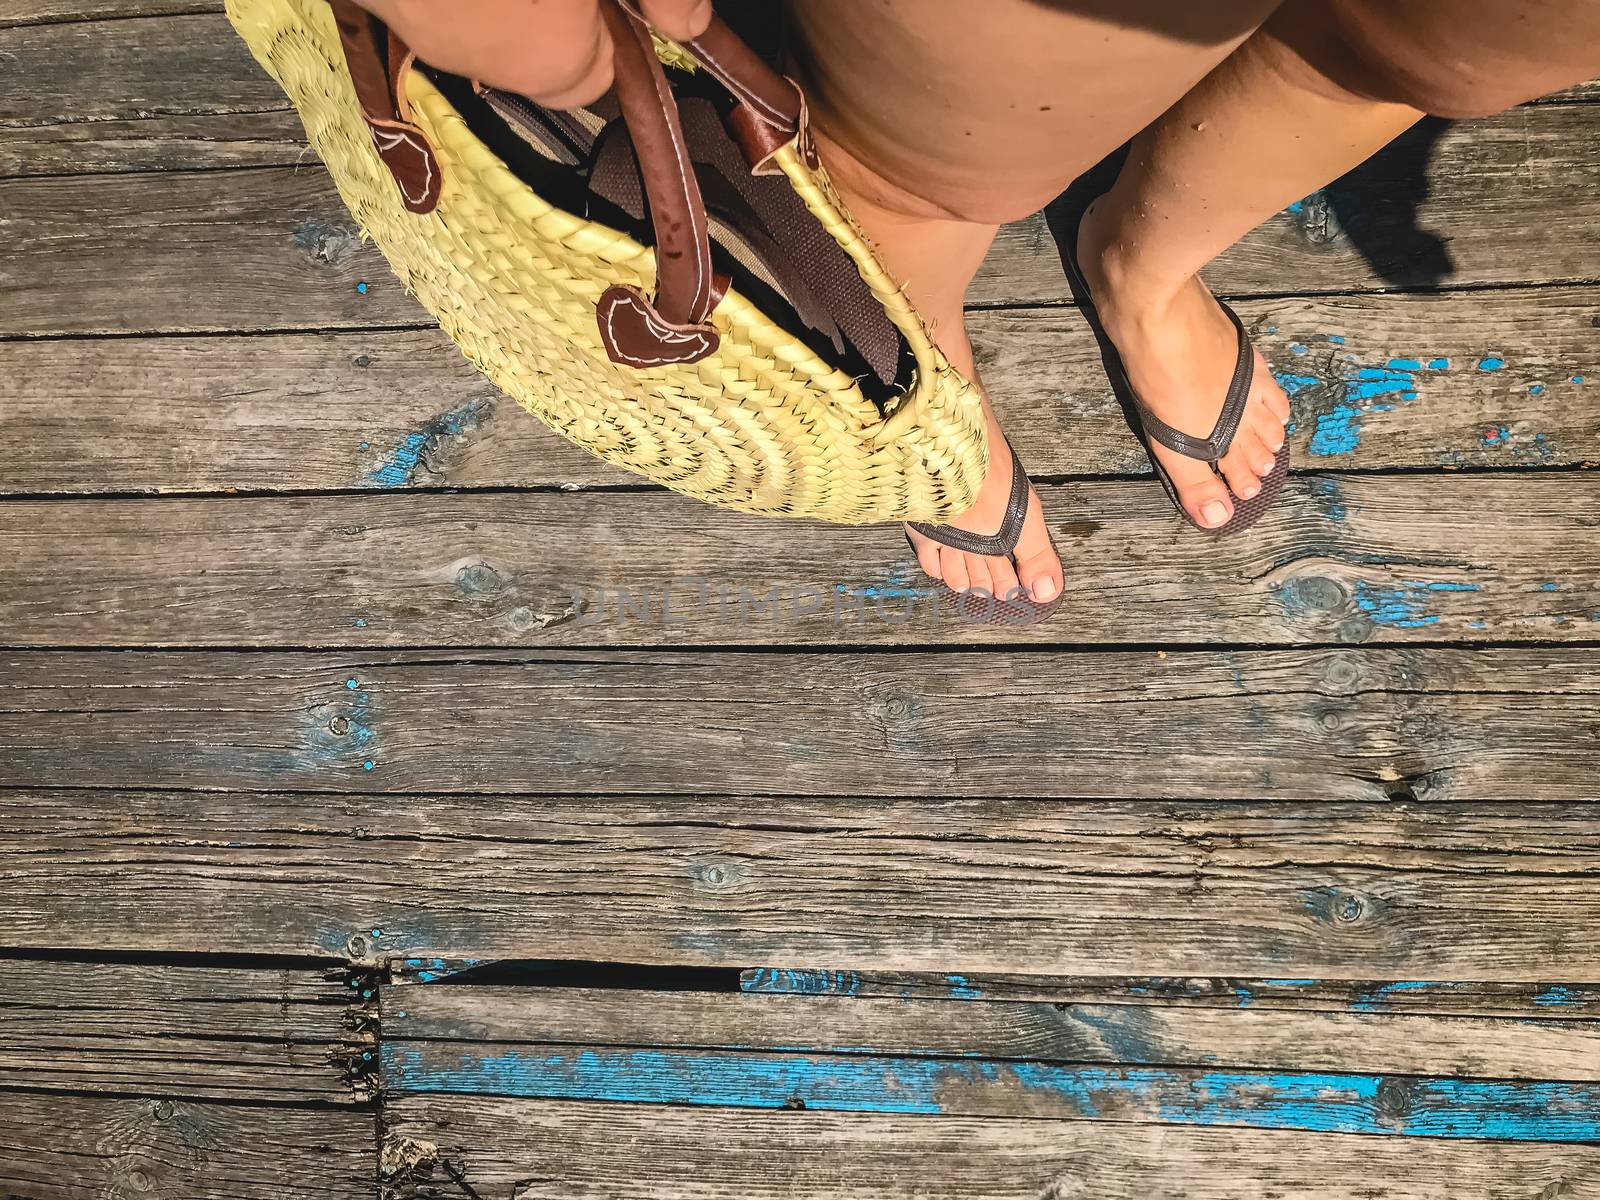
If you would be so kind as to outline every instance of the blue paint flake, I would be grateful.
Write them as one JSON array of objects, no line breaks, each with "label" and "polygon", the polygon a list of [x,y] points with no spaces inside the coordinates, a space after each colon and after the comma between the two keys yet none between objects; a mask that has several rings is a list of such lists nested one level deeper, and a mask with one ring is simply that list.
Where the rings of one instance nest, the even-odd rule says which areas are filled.
[{"label": "blue paint flake", "polygon": [[1488,355],[1478,360],[1477,369],[1488,372],[1497,371],[1505,367],[1506,363],[1504,359],[1496,355]]},{"label": "blue paint flake", "polygon": [[1553,592],[1559,590],[1559,583],[1548,581],[1538,584],[1538,590],[1548,592]]},{"label": "blue paint flake", "polygon": [[368,759],[363,762],[362,766],[364,770],[371,771],[375,769],[376,764],[374,760]]},{"label": "blue paint flake", "polygon": [[1446,357],[1435,357],[1429,361],[1427,365],[1429,370],[1448,370],[1451,364],[1451,360]]},{"label": "blue paint flake", "polygon": [[1314,979],[1305,978],[1303,979],[1264,979],[1260,981],[1264,986],[1283,987],[1303,987],[1315,985],[1318,981]]},{"label": "blue paint flake", "polygon": [[1584,384],[1584,377],[1581,375],[1574,375],[1570,377],[1570,382],[1577,384]]},{"label": "blue paint flake", "polygon": [[982,996],[982,989],[971,984],[966,976],[959,975],[946,975],[945,982],[949,987],[949,996],[953,999],[976,999]]},{"label": "blue paint flake", "polygon": [[368,482],[381,487],[399,487],[411,481],[426,452],[439,446],[444,439],[461,437],[475,429],[488,414],[489,403],[482,399],[476,399],[434,418],[420,429],[406,435],[389,453],[381,464],[369,473]]},{"label": "blue paint flake", "polygon": [[[1391,360],[1390,364],[1382,368],[1356,367],[1345,374],[1345,400],[1361,401],[1383,396],[1397,395],[1407,401],[1417,399],[1415,371],[1421,368],[1414,360]],[[1410,363],[1409,368],[1397,364]]]},{"label": "blue paint flake", "polygon": [[1387,1008],[1389,999],[1398,993],[1410,991],[1424,990],[1436,987],[1451,988],[1454,984],[1442,984],[1431,981],[1394,981],[1364,988],[1350,1006],[1353,1011],[1364,1012],[1374,1012]]},{"label": "blue paint flake", "polygon": [[1476,592],[1482,589],[1478,584],[1437,581],[1405,581],[1395,586],[1383,586],[1358,580],[1355,590],[1354,601],[1358,608],[1375,623],[1396,628],[1416,628],[1439,623],[1441,616],[1427,611],[1430,596],[1434,594]]},{"label": "blue paint flake", "polygon": [[1422,369],[1421,364],[1417,359],[1404,359],[1392,358],[1387,365],[1388,370],[1413,372]]},{"label": "blue paint flake", "polygon": [[1346,342],[1345,335],[1331,334],[1326,336],[1329,342],[1338,345],[1344,345]]},{"label": "blue paint flake", "polygon": [[1298,355],[1304,355],[1310,352],[1307,346],[1298,342],[1291,342],[1288,347],[1291,353]]},{"label": "blue paint flake", "polygon": [[356,628],[365,628],[367,625],[367,621],[363,618],[358,617],[353,620]]},{"label": "blue paint flake", "polygon": [[1488,447],[1502,446],[1509,442],[1511,435],[1510,429],[1503,424],[1486,430],[1481,439],[1483,444]]},{"label": "blue paint flake", "polygon": [[355,690],[359,688],[358,680],[354,678],[348,678],[345,685],[349,690]]},{"label": "blue paint flake", "polygon": [[1572,988],[1560,985],[1550,985],[1532,997],[1532,1002],[1537,1005],[1549,1007],[1576,1005],[1584,1003],[1582,997]]},{"label": "blue paint flake", "polygon": [[1285,372],[1274,372],[1275,379],[1288,396],[1292,397],[1302,391],[1320,385],[1323,381],[1315,375],[1296,374]]},{"label": "blue paint flake", "polygon": [[1310,446],[1310,453],[1317,456],[1330,456],[1352,452],[1358,447],[1360,439],[1359,422],[1361,414],[1359,410],[1346,404],[1339,404],[1327,413],[1318,415]]},{"label": "blue paint flake", "polygon": [[367,294],[369,290],[368,282],[362,281],[357,283],[355,289],[359,294],[363,295]]},{"label": "blue paint flake", "polygon": [[1535,383],[1528,386],[1528,392],[1533,395],[1542,395],[1545,389],[1542,384]]}]

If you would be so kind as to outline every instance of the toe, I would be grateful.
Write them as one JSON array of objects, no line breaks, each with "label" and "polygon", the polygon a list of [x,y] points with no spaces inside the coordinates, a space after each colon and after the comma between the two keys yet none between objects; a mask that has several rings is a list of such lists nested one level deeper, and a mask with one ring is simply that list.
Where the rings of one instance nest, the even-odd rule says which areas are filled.
[{"label": "toe", "polygon": [[1252,392],[1250,408],[1254,410],[1265,410],[1281,426],[1289,420],[1291,409],[1289,399],[1258,350],[1256,354],[1256,382]]},{"label": "toe", "polygon": [[1015,572],[1020,583],[1037,603],[1048,603],[1062,594],[1064,584],[1061,561],[1050,538],[1040,502],[1036,494],[1029,497],[1029,506],[1022,533],[1014,550]]},{"label": "toe", "polygon": [[907,532],[918,562],[923,572],[931,578],[936,580],[941,579],[939,546],[930,539],[908,529]]},{"label": "toe", "polygon": [[949,547],[941,547],[939,552],[940,564],[940,577],[948,587],[957,592],[966,591],[970,585],[967,565],[968,557],[961,552]]},{"label": "toe", "polygon": [[992,560],[978,555],[967,554],[965,558],[965,565],[969,582],[967,590],[993,597],[995,590],[989,567]]},{"label": "toe", "polygon": [[1207,463],[1176,454],[1163,448],[1158,451],[1185,508],[1196,522],[1204,528],[1217,528],[1227,523],[1232,518],[1233,502],[1226,484]]},{"label": "toe", "polygon": [[1239,455],[1253,473],[1263,480],[1275,467],[1276,448],[1258,428],[1241,431],[1232,450]]},{"label": "toe", "polygon": [[990,558],[986,560],[993,588],[993,596],[1002,600],[1016,599],[1021,590],[1018,576],[1010,560],[1005,558]]}]

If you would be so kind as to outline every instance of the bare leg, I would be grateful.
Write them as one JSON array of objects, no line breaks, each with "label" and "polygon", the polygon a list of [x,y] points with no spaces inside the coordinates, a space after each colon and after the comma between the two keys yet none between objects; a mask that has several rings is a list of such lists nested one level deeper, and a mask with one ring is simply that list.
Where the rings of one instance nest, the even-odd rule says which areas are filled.
[{"label": "bare leg", "polygon": [[[1364,160],[1424,115],[1417,108],[1365,99],[1339,87],[1312,69],[1275,35],[1269,22],[1136,139],[1116,184],[1085,217],[1078,250],[1100,314],[1141,398],[1164,420],[1185,432],[1206,436],[1219,415],[1237,353],[1236,334],[1197,275],[1208,262],[1266,218]],[[1221,526],[1232,516],[1233,499],[1254,497],[1284,439],[1289,403],[1257,351],[1257,369],[1249,403],[1230,451],[1220,462],[1221,480],[1208,465],[1155,446],[1189,511],[1203,526]]]},{"label": "bare leg", "polygon": [[[1032,0],[990,0],[980,7],[965,0],[799,0],[790,10],[800,35],[799,58],[825,163],[855,215],[925,316],[947,357],[970,376],[974,364],[962,317],[963,296],[1000,222],[1025,217],[1052,199],[1075,177],[1154,118],[1220,61],[1272,10],[1278,0],[1233,0],[1197,6],[1182,0],[1076,0],[1071,6]],[[1034,494],[1013,565],[1003,559],[966,554],[911,534],[923,570],[960,591],[973,586],[1002,596],[1020,583],[1039,601],[1053,599],[1062,589],[1061,569]],[[972,508],[952,523],[963,529],[989,534],[999,525],[1011,481],[1008,461],[1000,459]],[[1003,436],[990,412],[992,445]]]}]

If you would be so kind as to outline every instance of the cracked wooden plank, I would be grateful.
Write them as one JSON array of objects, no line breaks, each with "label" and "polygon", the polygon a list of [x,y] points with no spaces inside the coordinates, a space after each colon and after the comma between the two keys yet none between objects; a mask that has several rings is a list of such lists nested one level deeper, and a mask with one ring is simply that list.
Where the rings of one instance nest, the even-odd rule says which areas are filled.
[{"label": "cracked wooden plank", "polygon": [[0,1193],[15,1200],[94,1200],[136,1196],[146,1200],[361,1200],[373,1196],[374,1112],[178,1100],[160,1096],[120,1098],[0,1091]]},{"label": "cracked wooden plank", "polygon": [[[1258,977],[1288,974],[1350,980],[1515,981],[1559,976],[1567,988],[1600,981],[1598,839],[1590,805],[1105,802],[793,797],[510,795],[404,796],[120,791],[0,791],[0,826],[17,831],[0,849],[9,902],[0,912],[0,940],[7,945],[298,954],[358,959],[544,959],[730,967],[825,964],[835,972]],[[475,754],[490,760],[502,753],[475,731]]]},{"label": "cracked wooden plank", "polygon": [[1304,1193],[1310,1177],[1323,1200],[1445,1200],[1465,1193],[1488,1200],[1524,1200],[1536,1196],[1589,1200],[1600,1195],[1600,1151],[1578,1146],[1038,1120],[915,1117],[880,1113],[772,1112],[451,1096],[399,1096],[386,1113],[386,1130],[398,1162],[406,1149],[419,1169],[392,1175],[390,1197],[461,1196],[451,1173],[486,1197],[552,1200],[587,1194],[623,1200],[814,1200],[846,1195],[863,1200],[1072,1200],[1143,1200],[1180,1195],[1189,1200],[1255,1200]]},{"label": "cracked wooden plank", "polygon": [[[284,788],[332,792],[512,791],[783,794],[1238,799],[1373,800],[1412,794],[1427,800],[1591,800],[1600,759],[1600,650],[1584,647],[1492,648],[938,653],[497,651],[441,652],[10,651],[0,656],[0,786]],[[1017,687],[1025,679],[1049,680],[1049,687]]]},{"label": "cracked wooden plank", "polygon": [[[1022,627],[968,624],[891,529],[812,524],[800,535],[792,524],[704,509],[660,490],[591,493],[39,500],[0,505],[0,555],[12,568],[0,598],[1,637],[12,646],[502,646],[1053,643],[1062,635],[1054,623]],[[1067,565],[1065,595],[1078,645],[1458,641],[1588,642],[1600,635],[1600,561],[1593,555],[1600,477],[1584,473],[1306,477],[1293,480],[1274,509],[1249,534],[1222,542],[1201,539],[1175,518],[1164,492],[1148,481],[1039,486]],[[1479,536],[1463,537],[1486,513],[1509,514]]]},{"label": "cracked wooden plank", "polygon": [[[0,493],[267,490],[363,488],[643,485],[645,480],[612,467],[553,435],[475,372],[440,332],[431,329],[73,342],[0,342]],[[1292,396],[1294,461],[1301,468],[1570,467],[1600,461],[1600,407],[1589,401],[1600,384],[1600,288],[1555,287],[1460,294],[1308,297],[1243,301],[1238,308]],[[968,326],[999,414],[1034,477],[1149,472],[1109,392],[1093,340],[1077,313],[1062,308],[972,312]],[[332,233],[322,253],[337,261],[345,245]]]},{"label": "cracked wooden plank", "polygon": [[[370,1097],[376,1045],[375,1004],[370,986],[343,971],[13,960],[0,962],[7,983],[0,997],[0,1086],[83,1092],[112,1092],[239,1100],[348,1103]],[[137,891],[142,882],[134,877],[127,885]]]},{"label": "cracked wooden plank", "polygon": [[[1424,1014],[1397,1015],[1138,1004],[872,998],[858,996],[648,992],[607,988],[473,985],[460,987],[388,986],[381,988],[384,1044],[466,1042],[543,1047],[625,1047],[1041,1061],[1269,1070],[1585,1081],[1600,1081],[1600,1027],[1592,1020],[1547,1021]],[[425,1059],[437,1048],[422,1046]]]}]

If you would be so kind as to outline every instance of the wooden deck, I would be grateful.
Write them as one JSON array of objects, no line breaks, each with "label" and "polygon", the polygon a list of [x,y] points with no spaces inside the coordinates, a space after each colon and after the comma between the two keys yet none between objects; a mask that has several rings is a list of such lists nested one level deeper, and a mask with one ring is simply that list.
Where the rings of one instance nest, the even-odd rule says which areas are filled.
[{"label": "wooden deck", "polygon": [[1040,220],[1007,229],[972,296],[979,357],[1068,557],[1067,607],[1039,629],[977,629],[937,616],[897,532],[747,520],[646,487],[553,438],[468,368],[359,238],[281,98],[208,0],[9,0],[0,7],[0,1014],[0,1197],[142,1200],[682,1198],[927,1200],[1600,1198],[1600,469],[1600,87],[1473,123],[1423,126],[1364,168],[1265,224],[1213,270],[1294,395],[1296,474],[1283,503],[1247,537],[1212,546],[1177,523],[1120,421]]}]

